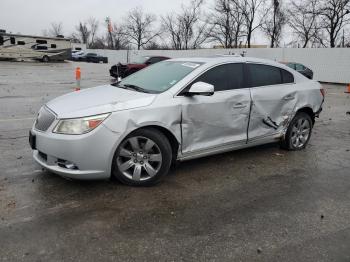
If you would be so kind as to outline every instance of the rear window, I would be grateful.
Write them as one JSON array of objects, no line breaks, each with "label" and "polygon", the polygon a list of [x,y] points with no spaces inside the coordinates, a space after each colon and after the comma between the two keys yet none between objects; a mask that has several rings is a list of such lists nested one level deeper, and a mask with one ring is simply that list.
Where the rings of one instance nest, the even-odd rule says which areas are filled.
[{"label": "rear window", "polygon": [[296,69],[297,71],[301,71],[305,70],[305,67],[301,64],[296,64]]}]

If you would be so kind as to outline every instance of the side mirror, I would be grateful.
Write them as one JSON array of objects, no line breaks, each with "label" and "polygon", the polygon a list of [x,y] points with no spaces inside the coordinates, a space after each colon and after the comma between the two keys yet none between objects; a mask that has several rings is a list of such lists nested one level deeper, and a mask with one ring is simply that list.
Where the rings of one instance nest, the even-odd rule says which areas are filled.
[{"label": "side mirror", "polygon": [[199,95],[208,96],[212,96],[214,93],[214,86],[210,84],[203,82],[195,82],[190,88],[188,92],[186,92],[187,97],[188,96]]}]

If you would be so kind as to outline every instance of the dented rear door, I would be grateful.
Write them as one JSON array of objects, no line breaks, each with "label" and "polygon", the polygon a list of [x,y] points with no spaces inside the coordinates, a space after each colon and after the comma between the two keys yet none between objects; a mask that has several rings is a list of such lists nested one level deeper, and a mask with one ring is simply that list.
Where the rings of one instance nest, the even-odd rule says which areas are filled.
[{"label": "dented rear door", "polygon": [[285,70],[277,67],[267,65],[247,63],[247,79],[251,92],[252,102],[249,127],[248,132],[248,140],[254,140],[271,136],[282,134],[291,117],[293,116],[294,109],[297,101],[296,90],[294,82],[294,78],[292,74]]}]

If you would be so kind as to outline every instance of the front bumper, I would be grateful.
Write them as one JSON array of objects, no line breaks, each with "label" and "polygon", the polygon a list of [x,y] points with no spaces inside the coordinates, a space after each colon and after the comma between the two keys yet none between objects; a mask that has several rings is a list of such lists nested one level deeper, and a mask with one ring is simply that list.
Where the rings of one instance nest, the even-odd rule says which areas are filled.
[{"label": "front bumper", "polygon": [[118,134],[110,130],[102,124],[91,132],[81,135],[65,135],[52,133],[50,129],[46,132],[41,132],[33,128],[31,132],[35,138],[35,145],[33,153],[33,158],[39,165],[52,172],[61,176],[74,179],[88,180],[103,179],[108,179],[111,175],[111,169],[112,161],[118,139]]}]

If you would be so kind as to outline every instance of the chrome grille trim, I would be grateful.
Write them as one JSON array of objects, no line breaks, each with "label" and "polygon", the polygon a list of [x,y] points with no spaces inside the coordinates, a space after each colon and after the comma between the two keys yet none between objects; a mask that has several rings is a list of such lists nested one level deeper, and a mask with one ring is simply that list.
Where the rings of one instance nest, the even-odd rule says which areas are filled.
[{"label": "chrome grille trim", "polygon": [[39,111],[38,116],[35,123],[35,129],[39,130],[44,132],[48,130],[48,129],[54,121],[56,117],[52,112],[45,107],[42,107]]}]

